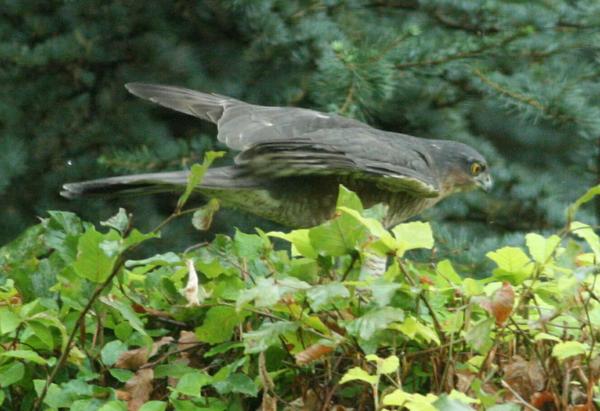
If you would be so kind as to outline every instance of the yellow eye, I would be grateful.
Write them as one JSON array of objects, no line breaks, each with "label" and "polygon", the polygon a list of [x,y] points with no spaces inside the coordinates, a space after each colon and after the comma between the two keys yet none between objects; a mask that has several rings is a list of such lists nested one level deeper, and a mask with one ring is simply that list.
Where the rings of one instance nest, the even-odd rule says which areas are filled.
[{"label": "yellow eye", "polygon": [[472,176],[477,176],[482,172],[484,168],[483,165],[477,162],[475,162],[471,164],[470,169]]}]

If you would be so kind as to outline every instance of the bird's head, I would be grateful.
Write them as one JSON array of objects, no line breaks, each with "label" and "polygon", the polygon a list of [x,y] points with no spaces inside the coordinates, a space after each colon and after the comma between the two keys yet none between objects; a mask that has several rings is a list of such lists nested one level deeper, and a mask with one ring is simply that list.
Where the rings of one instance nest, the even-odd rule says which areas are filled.
[{"label": "bird's head", "polygon": [[484,157],[475,149],[465,144],[453,141],[439,140],[431,141],[432,147],[432,151],[436,157],[439,165],[438,172],[443,183],[445,191],[449,194],[462,191],[469,191],[478,188],[480,188],[487,192],[491,190],[493,182],[488,164]]}]

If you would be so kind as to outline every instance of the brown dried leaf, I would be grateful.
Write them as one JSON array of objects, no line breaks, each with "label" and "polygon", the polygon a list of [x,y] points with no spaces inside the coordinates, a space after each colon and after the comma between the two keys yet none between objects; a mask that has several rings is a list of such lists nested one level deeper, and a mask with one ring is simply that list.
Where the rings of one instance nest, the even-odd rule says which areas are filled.
[{"label": "brown dried leaf", "polygon": [[121,354],[115,363],[115,368],[123,368],[133,370],[137,369],[148,362],[148,352],[147,348],[143,347],[136,349],[127,351]]},{"label": "brown dried leaf", "polygon": [[154,376],[153,369],[149,368],[137,370],[135,375],[125,384],[125,389],[130,395],[130,399],[128,402],[128,411],[138,411],[144,403],[148,401],[152,392],[153,386],[152,384]]},{"label": "brown dried leaf", "polygon": [[521,356],[514,356],[509,363],[503,366],[504,379],[511,388],[523,398],[532,398],[535,393],[542,390],[545,385],[545,380],[542,367],[535,360],[525,361]]},{"label": "brown dried leaf", "polygon": [[489,298],[483,298],[477,301],[477,303],[494,317],[497,325],[504,325],[510,316],[512,312],[515,299],[514,289],[508,282],[504,282],[501,288],[495,291],[493,295]]},{"label": "brown dried leaf", "polygon": [[537,392],[532,395],[530,401],[531,405],[540,410],[546,410],[551,411],[556,409],[555,406],[556,403],[554,394],[549,391],[544,391],[542,392]]},{"label": "brown dried leaf", "polygon": [[148,354],[148,349],[144,347],[139,348],[127,351],[121,354],[114,365],[117,368],[122,368],[134,370],[139,368],[148,362],[148,358],[153,356],[162,346],[170,343],[174,340],[172,337],[166,336],[153,343],[150,354]]},{"label": "brown dried leaf", "polygon": [[334,350],[333,347],[320,344],[313,344],[304,350],[300,352],[295,355],[296,365],[306,365],[311,363],[317,360],[326,355]]}]

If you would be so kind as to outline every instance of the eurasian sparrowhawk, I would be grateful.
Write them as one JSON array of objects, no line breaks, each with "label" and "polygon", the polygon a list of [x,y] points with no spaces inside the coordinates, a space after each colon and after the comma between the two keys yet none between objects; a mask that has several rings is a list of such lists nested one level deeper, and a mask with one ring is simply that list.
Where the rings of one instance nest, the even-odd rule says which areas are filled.
[{"label": "eurasian sparrowhawk", "polygon": [[[480,187],[487,191],[491,188],[492,181],[486,161],[482,155],[470,146],[454,141],[425,139],[376,129],[364,123],[335,114],[294,107],[269,107],[250,104],[225,96],[204,93],[177,87],[129,82],[125,87],[133,94],[172,109],[215,123],[218,128],[217,139],[238,152],[234,165],[209,169],[197,191],[220,200],[223,205],[240,209],[288,226],[305,227],[319,224],[333,216],[340,183],[357,193],[366,207],[381,203],[387,206],[386,226],[394,225],[418,213],[454,193]],[[182,189],[187,183],[188,170],[112,177],[63,185],[62,195],[69,198],[85,195],[118,191],[155,191]]]}]

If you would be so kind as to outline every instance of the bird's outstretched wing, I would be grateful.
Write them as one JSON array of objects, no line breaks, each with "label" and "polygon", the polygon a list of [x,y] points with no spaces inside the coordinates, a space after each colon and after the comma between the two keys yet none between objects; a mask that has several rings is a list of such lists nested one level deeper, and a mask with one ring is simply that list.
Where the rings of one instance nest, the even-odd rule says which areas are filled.
[{"label": "bird's outstretched wing", "polygon": [[320,130],[305,134],[291,141],[270,141],[257,144],[240,153],[236,159],[236,165],[256,177],[271,178],[310,175],[343,175],[362,180],[368,180],[382,189],[394,192],[405,191],[420,197],[437,197],[440,193],[440,188],[425,145],[408,136],[398,135],[394,138],[390,134],[373,129],[369,130],[359,129],[335,129],[331,130]]},{"label": "bird's outstretched wing", "polygon": [[171,109],[218,124],[218,140],[224,143],[229,147],[240,151],[262,142],[292,140],[301,135],[322,129],[350,128],[371,128],[367,124],[335,114],[325,113],[307,109],[291,107],[272,107],[249,104],[232,98],[214,94],[205,93],[178,87],[141,83],[129,83],[125,86],[132,94]]},{"label": "bird's outstretched wing", "polygon": [[178,87],[139,83],[130,83],[125,86],[133,94],[161,105],[217,124],[219,140],[231,148],[242,151],[237,159],[238,167],[257,177],[272,178],[300,175],[349,175],[357,179],[371,180],[380,188],[391,191],[406,191],[422,197],[435,197],[439,195],[440,189],[426,149],[420,139],[404,135],[383,132],[361,122],[334,114],[293,107],[272,107],[253,105],[228,97],[200,92]]}]

